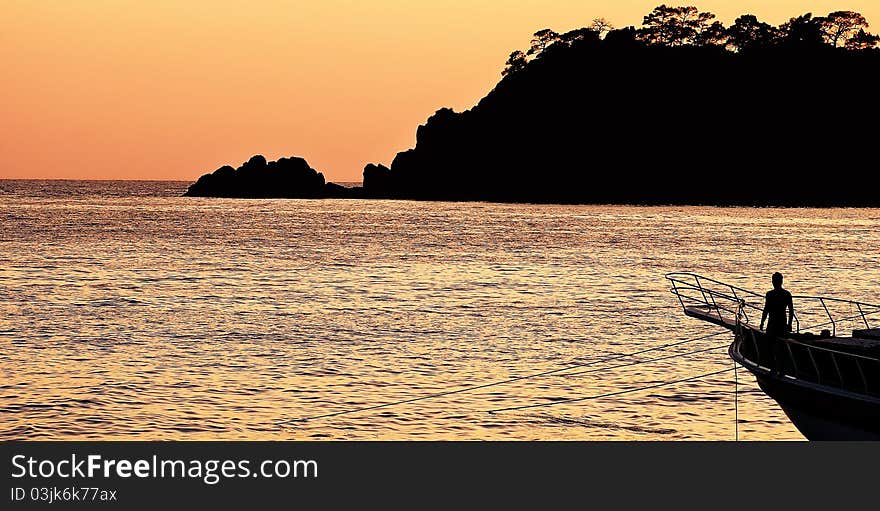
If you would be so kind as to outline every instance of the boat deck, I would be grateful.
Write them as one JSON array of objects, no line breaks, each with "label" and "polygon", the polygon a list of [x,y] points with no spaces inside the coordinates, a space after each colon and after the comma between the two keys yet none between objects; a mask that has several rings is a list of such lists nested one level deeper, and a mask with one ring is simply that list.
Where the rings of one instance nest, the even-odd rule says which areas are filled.
[{"label": "boat deck", "polygon": [[726,317],[715,308],[708,306],[685,306],[684,311],[687,316],[691,317],[715,324],[731,330],[734,330],[736,326],[736,317]]},{"label": "boat deck", "polygon": [[[829,336],[823,336],[811,333],[790,333],[786,338],[823,347],[844,350],[854,350],[858,352],[876,354],[880,353],[880,331],[874,330],[853,330],[853,337]],[[715,307],[703,306],[685,306],[684,311],[687,316],[714,324],[733,331],[736,327],[736,318],[719,312]],[[758,327],[746,323],[744,326],[758,331]],[[875,337],[863,334],[870,331]]]}]

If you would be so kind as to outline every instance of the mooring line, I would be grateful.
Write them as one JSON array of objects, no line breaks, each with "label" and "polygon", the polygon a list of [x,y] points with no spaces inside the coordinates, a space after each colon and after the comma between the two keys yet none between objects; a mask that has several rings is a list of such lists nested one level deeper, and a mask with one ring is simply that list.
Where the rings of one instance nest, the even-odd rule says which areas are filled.
[{"label": "mooring line", "polygon": [[582,367],[586,367],[663,349],[706,339],[729,333],[728,329],[724,331],[644,349],[633,352],[613,355],[599,359],[546,371],[478,385],[466,387],[420,396],[403,400],[334,412],[306,417],[283,420],[278,423],[284,424],[309,421],[381,409],[446,396],[479,390],[558,373]]},{"label": "mooring line", "polygon": [[575,376],[626,367],[666,360],[702,353],[729,347],[729,344],[725,344],[721,345],[718,345],[707,348],[653,358],[651,359],[642,360],[606,367],[598,368],[572,373],[559,374],[556,376],[563,376],[567,377],[571,376]]},{"label": "mooring line", "polygon": [[735,442],[739,440],[739,434],[738,403],[738,378],[737,363],[734,359],[733,364],[733,368],[735,376],[735,398],[734,402],[735,414]]},{"label": "mooring line", "polygon": [[541,403],[496,409],[484,410],[484,412],[492,414],[527,409],[546,407],[569,403],[579,402],[615,396],[625,394],[643,391],[699,379],[731,371],[733,367],[721,370],[712,372],[682,379],[669,381],[638,388],[612,392],[604,394],[580,397],[567,399],[545,403]]}]

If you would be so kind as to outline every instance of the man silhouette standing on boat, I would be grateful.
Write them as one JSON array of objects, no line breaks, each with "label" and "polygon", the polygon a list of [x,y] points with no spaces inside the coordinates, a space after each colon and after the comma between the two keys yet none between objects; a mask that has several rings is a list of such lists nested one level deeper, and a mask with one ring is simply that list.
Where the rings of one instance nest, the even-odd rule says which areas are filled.
[{"label": "man silhouette standing on boat", "polygon": [[782,347],[783,341],[778,339],[791,331],[794,314],[792,296],[790,292],[782,288],[783,276],[780,272],[775,272],[772,277],[773,289],[766,293],[760,328],[764,330],[765,320],[769,319],[765,333],[771,344],[774,361],[774,372],[781,373],[783,369],[783,356]]},{"label": "man silhouette standing on boat", "polygon": [[[766,293],[760,328],[764,331],[764,325],[769,315],[766,332],[770,336],[777,337],[782,336],[791,331],[794,314],[792,296],[790,292],[782,288],[783,280],[783,275],[777,271],[772,277],[773,289]],[[788,314],[785,313],[788,308]]]}]

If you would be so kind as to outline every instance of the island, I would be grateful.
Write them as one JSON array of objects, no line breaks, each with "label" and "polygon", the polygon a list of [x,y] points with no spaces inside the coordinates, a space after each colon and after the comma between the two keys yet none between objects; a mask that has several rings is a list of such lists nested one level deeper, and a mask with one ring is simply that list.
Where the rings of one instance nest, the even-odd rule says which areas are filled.
[{"label": "island", "polygon": [[269,163],[263,155],[255,155],[237,168],[226,165],[210,173],[202,176],[188,188],[184,196],[199,197],[251,198],[355,198],[360,196],[361,187],[349,188],[334,183],[326,182],[323,174],[310,167],[304,158],[296,157],[283,158]]},{"label": "island", "polygon": [[659,6],[646,16],[641,27],[614,28],[601,18],[588,27],[560,34],[548,28],[535,33],[530,48],[512,53],[494,90],[464,113],[441,108],[416,130],[416,147],[397,154],[389,167],[372,163],[364,167],[362,188],[347,188],[324,182],[323,176],[298,157],[268,163],[259,155],[237,169],[226,166],[199,179],[186,195],[232,197],[361,198],[548,203],[678,204],[774,206],[880,206],[880,195],[873,179],[878,167],[878,120],[880,116],[880,49],[863,16],[842,10],[825,16],[802,15],[776,27],[745,14],[728,27],[695,7]]}]

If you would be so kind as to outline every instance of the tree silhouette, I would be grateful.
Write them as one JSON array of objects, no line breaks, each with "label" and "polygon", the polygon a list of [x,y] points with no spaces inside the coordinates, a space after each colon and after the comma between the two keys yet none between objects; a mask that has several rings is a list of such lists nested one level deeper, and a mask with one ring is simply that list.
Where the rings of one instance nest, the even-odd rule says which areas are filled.
[{"label": "tree silhouette", "polygon": [[783,43],[789,46],[807,48],[814,48],[819,47],[825,44],[825,35],[823,29],[823,18],[814,18],[811,12],[792,19],[780,26]]},{"label": "tree silhouette", "polygon": [[880,42],[879,37],[866,31],[868,23],[862,14],[851,11],[835,11],[824,17],[815,17],[810,13],[795,17],[778,27],[760,21],[752,14],[740,15],[728,29],[709,12],[702,12],[695,6],[668,6],[664,4],[657,7],[644,17],[642,28],[627,27],[617,30],[604,18],[595,18],[588,27],[577,29],[561,34],[547,28],[534,32],[528,51],[515,51],[511,53],[502,72],[505,77],[525,69],[530,62],[544,55],[552,47],[561,49],[582,42],[599,42],[605,40],[613,45],[627,46],[632,44],[677,47],[685,46],[722,48],[738,52],[766,49],[778,45],[807,49],[827,46],[844,48],[848,50],[865,50],[875,48]]},{"label": "tree silhouette", "polygon": [[505,64],[506,66],[502,72],[502,76],[506,76],[513,73],[520,71],[525,68],[528,62],[525,53],[517,49],[516,51],[512,52]]},{"label": "tree silhouette", "polygon": [[700,46],[709,46],[726,47],[729,37],[726,29],[722,22],[718,21],[715,21],[700,32],[696,38],[696,44]]},{"label": "tree silhouette", "polygon": [[753,15],[741,15],[727,31],[728,38],[727,42],[730,47],[737,51],[741,51],[759,48],[766,48],[776,44],[780,36],[779,30],[767,23],[761,22]]},{"label": "tree silhouette", "polygon": [[867,50],[876,47],[880,41],[880,36],[868,33],[864,29],[860,29],[855,35],[847,40],[845,47],[850,50]]},{"label": "tree silhouette", "polygon": [[819,22],[823,31],[826,42],[835,47],[846,44],[852,37],[868,28],[868,23],[864,16],[859,13],[851,11],[837,11],[831,13],[826,17],[819,19]]},{"label": "tree silhouette", "polygon": [[525,53],[530,56],[536,56],[543,52],[548,47],[554,43],[559,41],[560,35],[556,32],[550,29],[545,28],[534,33],[530,49]]},{"label": "tree silhouette", "polygon": [[597,33],[600,38],[605,36],[609,32],[615,28],[609,21],[604,18],[594,18],[589,27],[589,28]]},{"label": "tree silhouette", "polygon": [[654,9],[651,13],[644,17],[643,28],[639,30],[640,37],[650,44],[666,46],[675,46],[696,45],[700,43],[699,38],[710,26],[710,22],[715,18],[714,14],[706,12],[700,12],[697,7],[691,6],[669,7],[664,4]]},{"label": "tree silhouette", "polygon": [[580,28],[565,33],[558,36],[558,41],[568,46],[570,46],[579,41],[600,41],[600,33],[592,28]]}]

